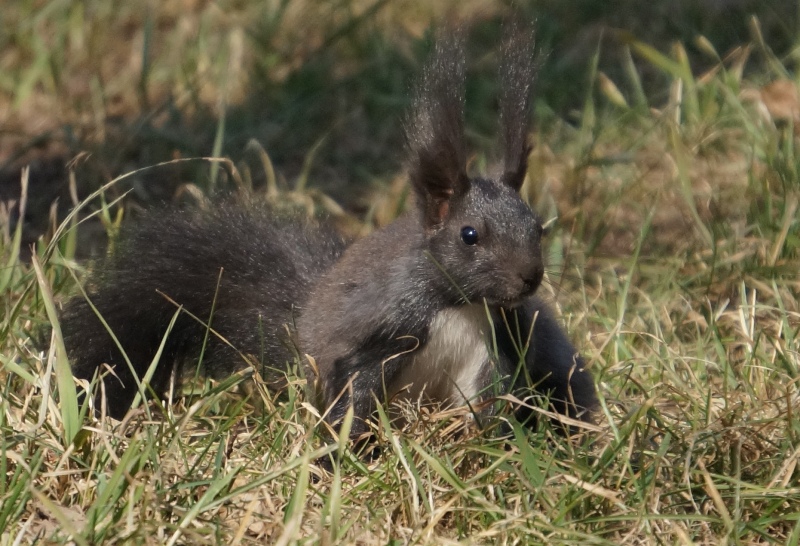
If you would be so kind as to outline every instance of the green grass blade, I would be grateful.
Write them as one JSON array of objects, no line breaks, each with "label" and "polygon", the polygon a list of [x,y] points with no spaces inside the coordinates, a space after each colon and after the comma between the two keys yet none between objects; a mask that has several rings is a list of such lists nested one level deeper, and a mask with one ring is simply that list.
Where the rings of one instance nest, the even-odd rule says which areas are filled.
[{"label": "green grass blade", "polygon": [[67,445],[71,444],[81,427],[81,418],[78,410],[77,393],[62,334],[54,300],[50,285],[43,271],[38,258],[34,255],[32,261],[40,291],[46,310],[47,316],[53,331],[53,338],[56,344],[55,359],[55,370],[58,389],[58,397],[61,421],[64,428],[64,437]]}]

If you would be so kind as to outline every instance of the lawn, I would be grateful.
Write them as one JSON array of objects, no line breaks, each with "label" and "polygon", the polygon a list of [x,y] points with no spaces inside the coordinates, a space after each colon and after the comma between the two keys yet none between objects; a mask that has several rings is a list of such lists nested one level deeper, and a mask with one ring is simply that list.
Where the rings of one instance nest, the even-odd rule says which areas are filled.
[{"label": "lawn", "polygon": [[[396,0],[201,1],[31,0],[4,7],[0,19],[0,428],[0,544],[800,544],[800,102],[796,75],[800,30],[797,4],[746,1],[635,3],[555,2],[519,3],[520,17],[536,18],[542,59],[525,197],[548,221],[546,294],[595,375],[601,405],[594,422],[566,439],[545,420],[533,431],[514,425],[477,431],[465,410],[413,409],[404,427],[392,426],[384,413],[377,427],[380,456],[367,462],[353,455],[345,441],[330,445],[300,376],[279,396],[260,388],[245,395],[242,376],[200,385],[202,392],[133,411],[122,421],[96,418],[78,405],[59,326],[59,309],[79,288],[99,255],[112,250],[119,227],[156,204],[206,206],[225,195],[242,194],[311,215],[328,215],[348,236],[364,235],[396,218],[407,202],[401,122],[435,25],[458,17],[471,20],[467,123],[472,168],[489,168],[497,157],[494,75],[506,2]],[[315,461],[336,450],[340,462],[326,475]]]}]

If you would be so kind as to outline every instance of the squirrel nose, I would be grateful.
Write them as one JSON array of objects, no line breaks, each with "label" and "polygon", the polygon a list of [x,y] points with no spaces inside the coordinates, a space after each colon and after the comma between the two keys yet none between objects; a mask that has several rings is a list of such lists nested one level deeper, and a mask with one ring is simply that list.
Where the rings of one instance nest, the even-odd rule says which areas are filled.
[{"label": "squirrel nose", "polygon": [[538,288],[542,281],[544,272],[542,264],[538,263],[528,271],[520,275],[523,285],[523,292],[527,294],[531,294]]}]

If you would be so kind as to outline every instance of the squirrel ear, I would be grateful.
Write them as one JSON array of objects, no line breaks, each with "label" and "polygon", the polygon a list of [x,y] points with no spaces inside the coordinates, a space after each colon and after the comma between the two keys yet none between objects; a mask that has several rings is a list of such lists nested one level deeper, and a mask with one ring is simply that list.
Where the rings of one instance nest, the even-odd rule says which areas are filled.
[{"label": "squirrel ear", "polygon": [[501,135],[504,151],[504,171],[501,177],[502,182],[519,191],[526,177],[528,157],[532,149],[528,136],[528,128],[531,106],[531,96],[536,70],[533,52],[534,39],[532,30],[528,28],[521,28],[517,22],[511,22],[506,29],[502,52],[502,60],[500,66],[500,113]]},{"label": "squirrel ear", "polygon": [[437,39],[432,57],[417,84],[413,102],[413,109],[405,124],[405,132],[409,150],[409,165],[410,179],[417,197],[418,206],[423,209],[426,227],[433,227],[442,223],[448,215],[451,199],[466,192],[470,183],[465,171],[466,157],[464,141],[464,126],[465,64],[463,31],[457,30],[442,35]]}]

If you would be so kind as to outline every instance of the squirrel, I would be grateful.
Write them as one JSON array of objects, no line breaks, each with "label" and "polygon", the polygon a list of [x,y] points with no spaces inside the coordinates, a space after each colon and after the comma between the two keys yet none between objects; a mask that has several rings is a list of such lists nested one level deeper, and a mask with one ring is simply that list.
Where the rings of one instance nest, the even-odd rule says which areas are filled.
[{"label": "squirrel", "polygon": [[[412,207],[391,224],[349,244],[327,223],[299,219],[262,206],[226,203],[207,211],[174,211],[150,214],[144,221],[124,229],[113,253],[89,277],[85,295],[68,301],[62,314],[63,333],[75,377],[90,381],[100,374],[110,416],[121,418],[130,407],[142,379],[163,342],[162,354],[148,385],[157,395],[164,395],[175,371],[198,365],[204,375],[219,379],[256,362],[269,386],[280,389],[288,366],[300,357],[307,380],[318,389],[318,404],[335,431],[350,406],[355,413],[349,437],[356,439],[367,433],[377,404],[402,398],[418,402],[463,405],[489,400],[499,392],[527,399],[533,392],[547,395],[552,410],[588,422],[597,403],[593,378],[549,308],[536,293],[543,280],[542,221],[519,196],[531,148],[527,130],[535,68],[532,32],[517,32],[504,41],[500,75],[500,125],[504,154],[501,174],[496,178],[468,176],[464,136],[465,62],[463,31],[440,35],[415,91],[412,112],[405,121],[409,177],[415,199]],[[177,310],[181,306],[168,337],[164,336]],[[517,416],[531,417],[522,408]]]}]

